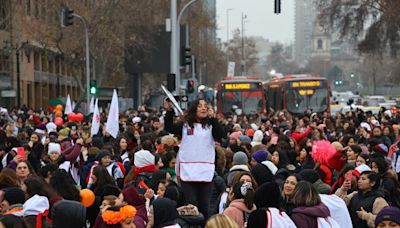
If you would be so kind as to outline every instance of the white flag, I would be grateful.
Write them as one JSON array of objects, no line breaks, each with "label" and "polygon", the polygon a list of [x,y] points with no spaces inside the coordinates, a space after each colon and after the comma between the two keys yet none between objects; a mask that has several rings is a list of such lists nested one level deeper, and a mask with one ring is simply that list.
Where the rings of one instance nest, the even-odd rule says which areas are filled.
[{"label": "white flag", "polygon": [[72,112],[73,112],[72,107],[71,100],[69,95],[68,93],[66,104],[64,113],[67,115],[68,114]]},{"label": "white flag", "polygon": [[100,115],[98,105],[98,99],[96,99],[94,110],[93,119],[92,118],[91,135],[93,136],[97,134],[99,130],[100,126]]},{"label": "white flag", "polygon": [[115,89],[114,90],[113,95],[109,112],[107,119],[106,127],[106,131],[113,137],[116,138],[118,134],[119,130],[119,117],[118,98],[117,93]]},{"label": "white flag", "polygon": [[227,76],[230,77],[234,77],[235,73],[234,70],[235,72],[235,62],[230,62],[228,63]]},{"label": "white flag", "polygon": [[89,108],[89,114],[92,113],[94,113],[95,107],[94,101],[94,97],[91,97]]}]

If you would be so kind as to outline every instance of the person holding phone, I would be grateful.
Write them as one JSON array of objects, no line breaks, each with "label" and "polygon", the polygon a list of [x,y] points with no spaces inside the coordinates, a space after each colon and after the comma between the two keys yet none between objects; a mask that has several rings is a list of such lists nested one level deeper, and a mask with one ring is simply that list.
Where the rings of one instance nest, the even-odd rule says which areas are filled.
[{"label": "person holding phone", "polygon": [[198,207],[200,212],[208,219],[208,209],[212,188],[212,181],[215,169],[215,141],[220,142],[224,135],[224,130],[217,120],[213,111],[204,99],[193,100],[188,105],[187,113],[183,117],[181,122],[174,124],[173,119],[174,113],[171,102],[167,100],[164,101],[164,109],[167,111],[165,117],[165,130],[173,134],[177,134],[182,136],[180,148],[176,160],[176,168],[177,172],[185,198],[185,203],[194,205]]}]

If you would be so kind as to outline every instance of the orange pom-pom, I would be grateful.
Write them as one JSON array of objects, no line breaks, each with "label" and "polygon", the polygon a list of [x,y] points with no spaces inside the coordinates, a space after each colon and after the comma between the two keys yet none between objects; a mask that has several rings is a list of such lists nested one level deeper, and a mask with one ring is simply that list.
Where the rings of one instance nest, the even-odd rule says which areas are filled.
[{"label": "orange pom-pom", "polygon": [[136,214],[136,208],[130,205],[127,205],[123,207],[118,211],[115,211],[107,210],[102,214],[102,218],[105,223],[110,225],[112,224],[116,224],[124,222],[126,219],[134,217]]},{"label": "orange pom-pom", "polygon": [[127,205],[125,206],[120,209],[121,219],[124,220],[128,218],[131,218],[135,216],[137,212],[136,208],[130,205]]}]

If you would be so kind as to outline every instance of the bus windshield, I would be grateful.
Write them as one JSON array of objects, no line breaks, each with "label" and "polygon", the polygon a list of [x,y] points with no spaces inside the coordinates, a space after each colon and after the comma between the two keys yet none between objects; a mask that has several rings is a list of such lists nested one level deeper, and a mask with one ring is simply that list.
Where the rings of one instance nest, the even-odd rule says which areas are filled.
[{"label": "bus windshield", "polygon": [[225,114],[232,113],[232,108],[234,105],[238,107],[238,109],[241,109],[243,114],[253,114],[258,113],[262,111],[262,105],[263,99],[262,101],[263,92],[261,91],[223,91],[221,95],[222,107],[222,112]]},{"label": "bus windshield", "polygon": [[328,106],[328,92],[327,88],[288,88],[286,91],[286,102],[288,111],[292,113],[296,113],[300,114],[307,111],[316,112],[323,112],[327,110]]}]

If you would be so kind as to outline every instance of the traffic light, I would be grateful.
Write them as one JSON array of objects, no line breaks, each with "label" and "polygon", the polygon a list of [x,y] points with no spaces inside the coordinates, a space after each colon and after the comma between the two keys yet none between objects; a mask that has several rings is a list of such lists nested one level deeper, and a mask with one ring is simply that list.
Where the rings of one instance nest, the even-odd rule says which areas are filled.
[{"label": "traffic light", "polygon": [[175,91],[175,83],[176,83],[175,81],[176,75],[174,74],[167,74],[167,89],[170,91]]},{"label": "traffic light", "polygon": [[181,50],[181,66],[190,65],[191,65],[192,60],[191,57],[191,48],[187,47],[182,47]]},{"label": "traffic light", "polygon": [[68,26],[73,25],[74,12],[73,10],[66,6],[62,9],[61,18],[61,23],[63,27],[67,27]]},{"label": "traffic light", "polygon": [[187,92],[190,93],[194,93],[195,89],[195,85],[194,80],[188,80],[187,83]]},{"label": "traffic light", "polygon": [[90,80],[90,85],[89,90],[91,95],[96,95],[97,91],[97,81],[95,80]]}]

